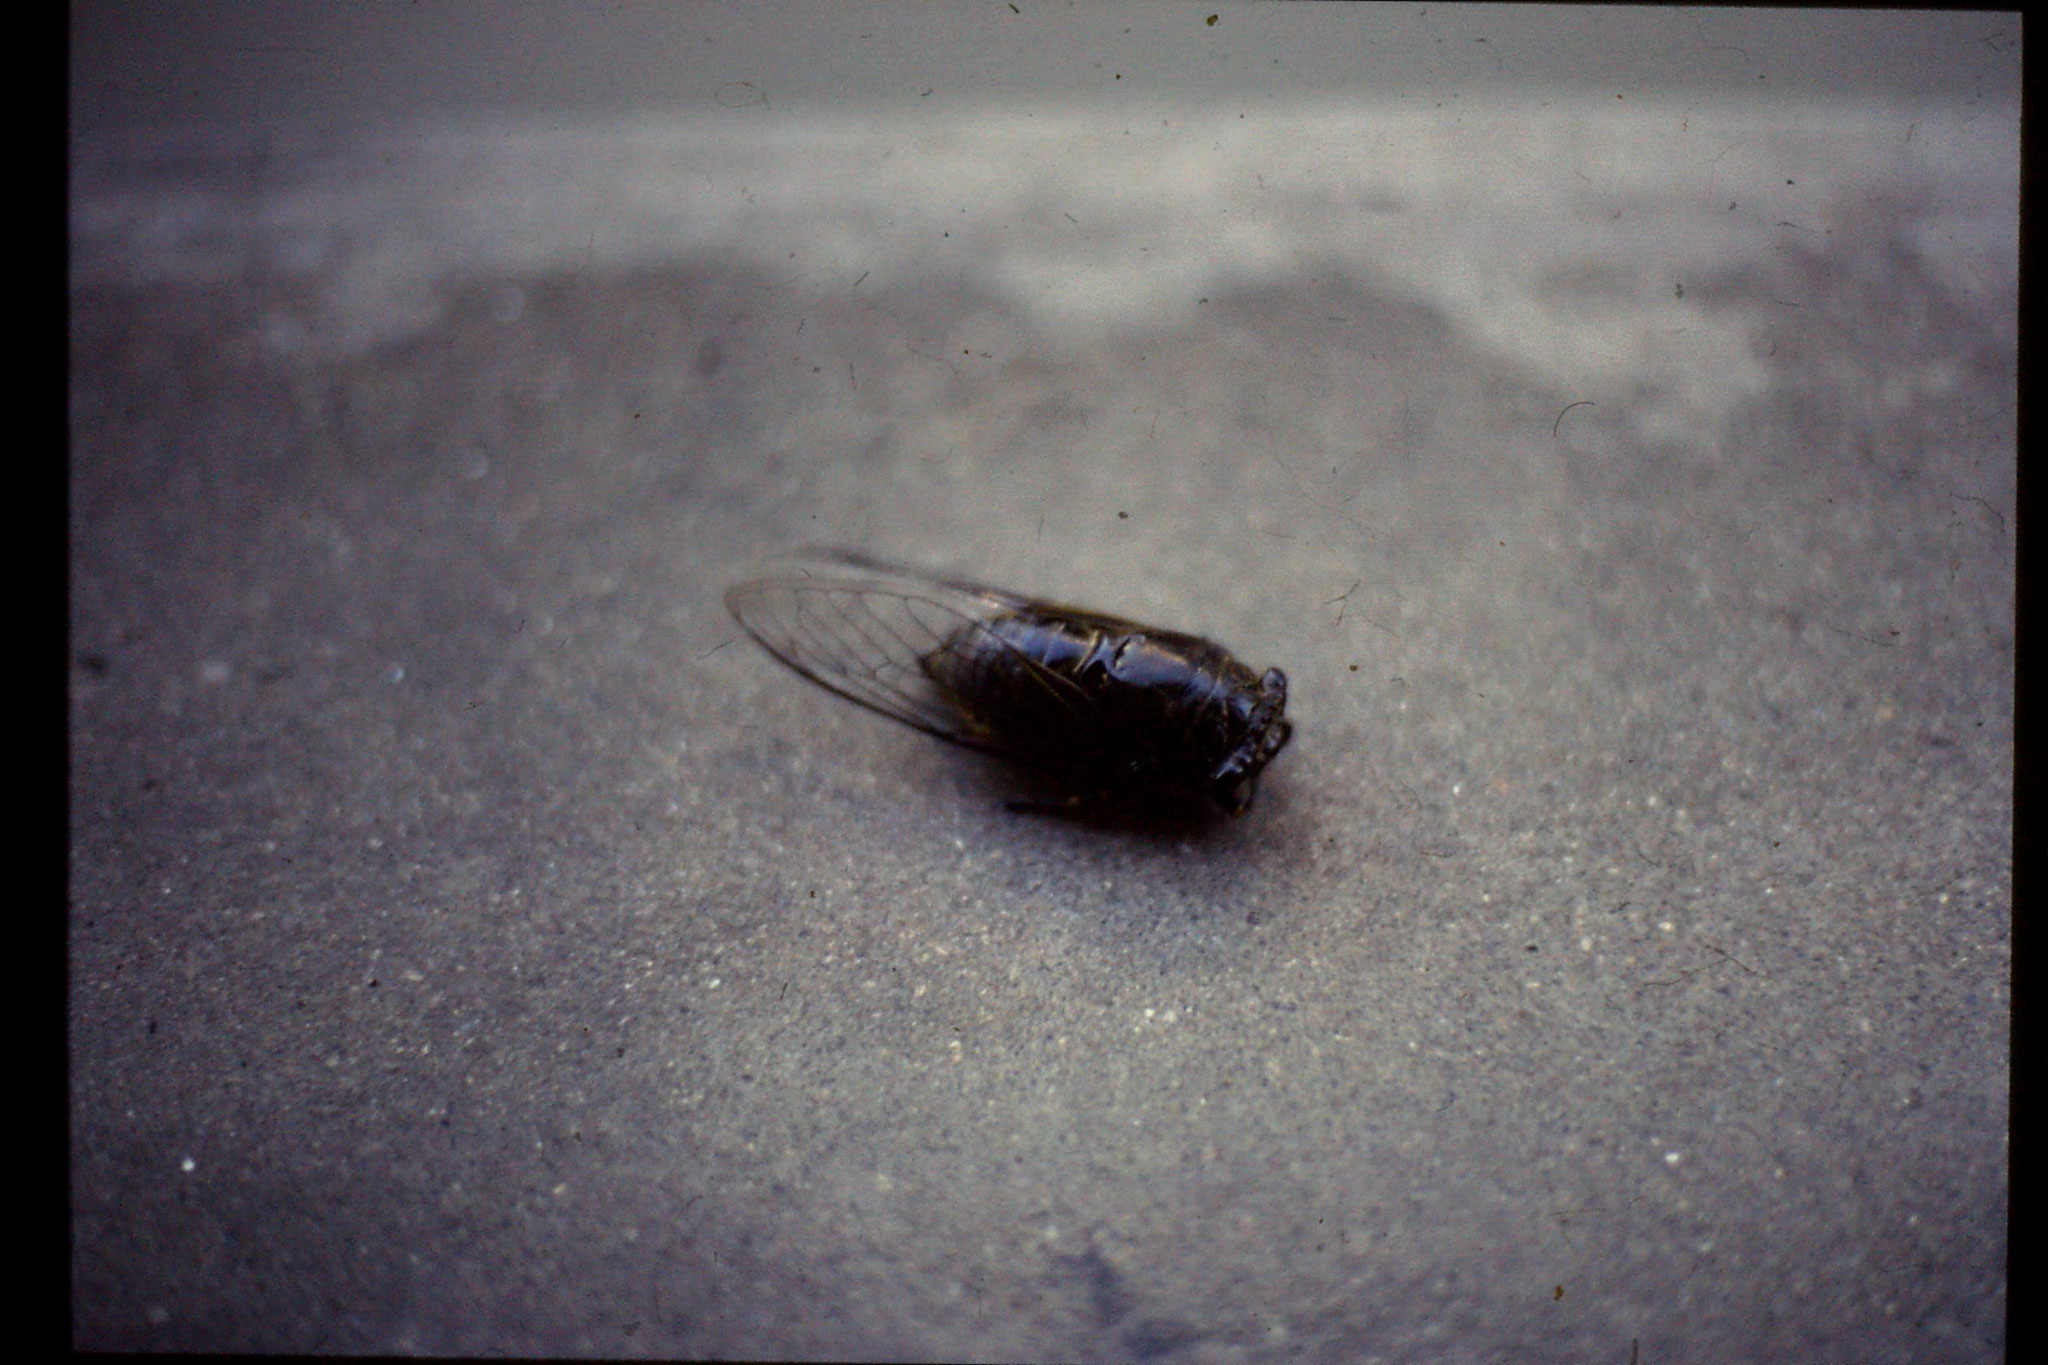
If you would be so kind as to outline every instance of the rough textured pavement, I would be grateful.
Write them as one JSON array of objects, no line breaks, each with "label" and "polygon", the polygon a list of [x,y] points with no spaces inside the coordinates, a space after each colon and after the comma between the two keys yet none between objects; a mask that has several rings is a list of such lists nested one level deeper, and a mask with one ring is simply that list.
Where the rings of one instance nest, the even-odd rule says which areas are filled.
[{"label": "rough textured pavement", "polygon": [[[1328,105],[805,113],[721,85],[704,113],[349,128],[80,132],[72,197],[70,990],[74,1343],[95,1348],[1108,1360],[1989,1360],[2003,1342],[2010,902],[2017,102],[1562,95],[1541,105]],[[1240,822],[1079,824],[1007,814],[1008,774],[810,689],[739,636],[718,598],[755,556],[803,541],[843,543],[1210,634],[1292,677],[1297,736]]]}]

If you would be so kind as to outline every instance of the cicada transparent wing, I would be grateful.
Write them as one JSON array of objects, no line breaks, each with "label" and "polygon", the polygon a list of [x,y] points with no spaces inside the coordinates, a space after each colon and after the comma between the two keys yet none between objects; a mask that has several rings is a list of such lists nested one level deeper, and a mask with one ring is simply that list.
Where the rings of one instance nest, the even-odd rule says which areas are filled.
[{"label": "cicada transparent wing", "polygon": [[994,627],[1032,609],[1030,599],[983,585],[932,576],[841,550],[799,551],[725,594],[728,609],[753,638],[794,671],[848,700],[950,742],[997,753],[1018,753],[1018,736],[993,728],[975,705],[979,684],[998,660],[1011,686],[1021,677],[1043,692],[1044,705],[1059,714],[1071,737],[1085,737],[1097,731],[1100,721],[1080,687],[1022,652]]}]

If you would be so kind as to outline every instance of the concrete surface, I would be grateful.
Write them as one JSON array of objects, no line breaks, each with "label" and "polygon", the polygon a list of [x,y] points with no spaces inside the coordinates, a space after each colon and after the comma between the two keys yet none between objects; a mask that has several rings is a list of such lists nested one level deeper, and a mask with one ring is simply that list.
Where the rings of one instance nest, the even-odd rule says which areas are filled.
[{"label": "concrete surface", "polygon": [[[2003,1343],[2012,759],[2017,96],[1745,100],[1653,91],[1431,101],[786,109],[734,82],[699,112],[83,131],[72,150],[70,991],[74,1343],[102,1348],[1030,1360],[1990,1361]],[[1005,812],[1006,774],[808,688],[740,636],[718,599],[755,556],[803,541],[841,543],[1210,634],[1292,677],[1297,734],[1246,819],[1207,827],[1079,825]]]}]

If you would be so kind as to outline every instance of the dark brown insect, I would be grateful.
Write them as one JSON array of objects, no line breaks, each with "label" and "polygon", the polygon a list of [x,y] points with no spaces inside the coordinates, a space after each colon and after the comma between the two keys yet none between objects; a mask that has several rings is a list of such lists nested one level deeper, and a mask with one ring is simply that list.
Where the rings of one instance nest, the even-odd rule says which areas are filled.
[{"label": "dark brown insect", "polygon": [[1073,795],[1057,803],[1013,803],[1018,809],[1073,809],[1108,795],[1148,792],[1206,796],[1232,815],[1250,807],[1261,771],[1288,742],[1292,726],[1284,717],[1288,681],[1278,668],[1258,675],[1217,644],[1202,638],[889,564],[846,550],[807,550],[779,562],[766,575],[732,587],[724,601],[741,626],[783,663],[832,692],[943,740],[1005,756],[1054,775]]}]

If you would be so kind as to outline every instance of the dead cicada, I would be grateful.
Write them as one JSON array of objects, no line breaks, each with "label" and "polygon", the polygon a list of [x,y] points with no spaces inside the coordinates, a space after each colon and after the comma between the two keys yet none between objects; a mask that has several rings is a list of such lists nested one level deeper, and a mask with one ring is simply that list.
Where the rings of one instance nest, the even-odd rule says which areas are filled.
[{"label": "dead cicada", "polygon": [[1004,756],[1053,775],[1071,795],[1062,802],[1021,805],[1023,809],[1073,809],[1098,798],[1134,791],[1206,796],[1232,815],[1249,808],[1260,773],[1289,740],[1285,675],[1276,668],[1257,675],[1220,646],[1205,639],[881,562],[849,551],[808,550],[781,561],[767,574],[731,588],[724,601],[737,620],[757,641],[796,672],[843,697],[946,741]]}]

